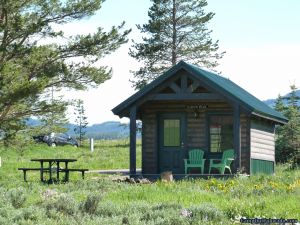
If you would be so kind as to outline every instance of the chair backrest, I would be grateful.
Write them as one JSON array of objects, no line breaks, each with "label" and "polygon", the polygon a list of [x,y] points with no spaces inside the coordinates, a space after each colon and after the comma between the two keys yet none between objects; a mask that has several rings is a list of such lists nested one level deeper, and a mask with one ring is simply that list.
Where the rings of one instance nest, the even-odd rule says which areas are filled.
[{"label": "chair backrest", "polygon": [[232,149],[228,149],[230,150],[226,150],[223,152],[222,159],[222,163],[226,164],[227,166],[231,166],[230,165],[232,161],[226,160],[229,158],[234,158],[234,150]]},{"label": "chair backrest", "polygon": [[191,164],[194,164],[201,163],[203,159],[204,155],[204,151],[199,149],[193,149],[189,151],[189,159]]}]

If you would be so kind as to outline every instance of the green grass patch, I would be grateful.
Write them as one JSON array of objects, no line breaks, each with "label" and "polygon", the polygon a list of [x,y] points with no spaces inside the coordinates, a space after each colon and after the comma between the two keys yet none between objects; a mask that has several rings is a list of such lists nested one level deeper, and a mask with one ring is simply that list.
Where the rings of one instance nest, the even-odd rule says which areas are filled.
[{"label": "green grass patch", "polygon": [[[69,146],[52,148],[42,144],[38,144],[26,147],[24,151],[0,148],[0,155],[2,162],[0,169],[0,224],[57,224],[61,225],[68,224],[151,224],[179,224],[230,224],[237,223],[241,217],[253,218],[257,217],[264,218],[273,218],[300,219],[300,170],[289,170],[284,166],[277,166],[275,175],[270,176],[264,175],[252,176],[248,178],[237,177],[225,180],[215,179],[204,180],[204,179],[185,180],[168,183],[158,181],[151,184],[131,184],[112,181],[111,177],[92,173],[87,175],[85,180],[81,180],[80,174],[71,174],[70,182],[50,185],[39,182],[39,172],[28,172],[29,182],[24,182],[22,172],[17,170],[18,167],[33,167],[39,164],[35,162],[30,162],[30,158],[75,158],[79,161],[70,164],[70,167],[79,168],[87,168],[91,170],[129,168],[129,152],[128,139],[119,141],[96,141],[95,150],[92,154],[86,144],[80,148]],[[141,166],[141,145],[138,141],[137,166]]]}]

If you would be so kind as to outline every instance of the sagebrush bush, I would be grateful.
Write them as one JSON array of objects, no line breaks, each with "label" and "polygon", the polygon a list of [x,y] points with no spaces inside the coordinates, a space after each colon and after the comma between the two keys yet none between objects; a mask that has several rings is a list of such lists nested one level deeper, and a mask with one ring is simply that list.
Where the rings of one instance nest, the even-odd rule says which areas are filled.
[{"label": "sagebrush bush", "polygon": [[26,190],[22,188],[12,188],[14,189],[10,189],[7,193],[7,198],[14,208],[20,208],[25,205],[24,204],[26,200],[27,196],[26,195]]},{"label": "sagebrush bush", "polygon": [[171,203],[167,202],[165,203],[161,203],[152,207],[153,210],[160,210],[171,209],[178,210],[176,209],[180,209],[183,207],[178,203]]},{"label": "sagebrush bush", "polygon": [[195,221],[215,221],[215,222],[224,220],[226,218],[222,211],[218,208],[213,205],[205,203],[204,204],[190,208],[190,210],[192,213],[192,219]]},{"label": "sagebrush bush", "polygon": [[124,215],[126,214],[126,210],[119,205],[112,202],[106,202],[101,204],[100,204],[97,209],[95,213],[97,216],[104,217],[113,217],[119,215]]},{"label": "sagebrush bush", "polygon": [[13,219],[14,222],[19,223],[21,222],[19,221],[27,221],[29,224],[29,222],[33,224],[38,220],[39,216],[39,210],[36,208],[31,207],[27,208],[23,208],[25,209],[19,211],[19,212]]},{"label": "sagebrush bush", "polygon": [[88,195],[86,200],[85,201],[81,203],[79,208],[82,212],[90,214],[95,214],[96,211],[100,201],[101,197],[101,196],[93,194],[89,194],[91,195]]},{"label": "sagebrush bush", "polygon": [[47,214],[48,217],[56,217],[56,214],[59,213],[66,215],[74,215],[77,210],[77,204],[73,197],[72,197],[68,195],[61,195],[55,199],[49,200],[51,201],[46,202],[45,207]]}]

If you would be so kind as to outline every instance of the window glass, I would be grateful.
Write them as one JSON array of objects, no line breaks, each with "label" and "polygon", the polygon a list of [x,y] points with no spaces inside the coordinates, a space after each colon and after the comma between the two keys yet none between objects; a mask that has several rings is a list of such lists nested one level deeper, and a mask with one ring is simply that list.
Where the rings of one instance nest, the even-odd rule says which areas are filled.
[{"label": "window glass", "polygon": [[169,147],[179,146],[180,144],[180,120],[178,119],[165,119],[164,122],[164,133],[163,131],[164,139],[164,146]]},{"label": "window glass", "polygon": [[209,121],[210,142],[210,151],[213,152],[223,152],[223,151],[228,149],[233,148],[233,117],[228,115],[213,115],[215,116],[210,116]]}]

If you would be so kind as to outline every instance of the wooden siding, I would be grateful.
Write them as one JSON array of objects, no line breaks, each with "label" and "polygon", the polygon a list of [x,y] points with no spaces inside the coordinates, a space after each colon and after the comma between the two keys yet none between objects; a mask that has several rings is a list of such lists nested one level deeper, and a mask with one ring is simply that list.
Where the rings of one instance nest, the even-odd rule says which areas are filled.
[{"label": "wooden siding", "polygon": [[274,124],[271,123],[265,120],[259,120],[252,118],[251,121],[251,129],[250,133],[251,137],[251,159],[254,159],[270,161],[274,162],[275,160],[275,141],[274,128]]},{"label": "wooden siding", "polygon": [[206,128],[205,113],[203,112],[199,113],[198,117],[196,119],[193,112],[187,112],[187,134],[186,147],[189,149],[196,148],[200,148],[204,150],[206,150],[206,132],[207,134]]},{"label": "wooden siding", "polygon": [[142,124],[143,122],[142,133],[142,173],[147,174],[156,174],[158,165],[157,164],[157,127],[156,114],[153,112],[148,112],[144,114],[143,113]]},{"label": "wooden siding", "polygon": [[250,119],[247,115],[243,114],[242,113],[240,118],[241,130],[241,167],[242,167],[244,171],[242,172],[246,172],[248,175],[250,172]]},{"label": "wooden siding", "polygon": [[[211,112],[232,112],[230,105],[224,102],[191,102],[187,103],[165,102],[149,102],[140,108],[139,112],[143,124],[142,133],[142,172],[145,174],[154,174],[158,172],[158,154],[157,156],[158,140],[157,133],[158,127],[158,123],[157,121],[159,113],[174,112],[186,112],[186,124],[187,128],[185,150],[187,156],[187,150],[193,148],[201,148],[206,151],[208,150],[207,144],[207,132],[206,113]],[[188,107],[194,105],[204,105],[208,107],[206,108],[197,110],[197,116],[195,116],[195,110]],[[242,143],[246,143],[243,140]]]},{"label": "wooden siding", "polygon": [[[149,102],[139,109],[143,124],[142,133],[142,170],[144,174],[154,174],[158,172],[158,161],[157,150],[158,146],[157,127],[158,123],[157,121],[159,113],[170,112],[186,112],[186,121],[187,125],[186,142],[185,146],[186,150],[193,148],[201,148],[206,151],[208,151],[207,130],[206,114],[213,112],[232,112],[232,108],[226,103],[222,102],[206,103],[192,102],[188,103],[162,102],[161,103],[155,102],[149,103]],[[241,114],[241,166],[246,173],[250,174],[250,119],[246,114],[242,113]],[[195,112],[196,111],[186,106],[193,105],[207,105],[207,108],[198,110],[198,114],[195,118]]]}]

